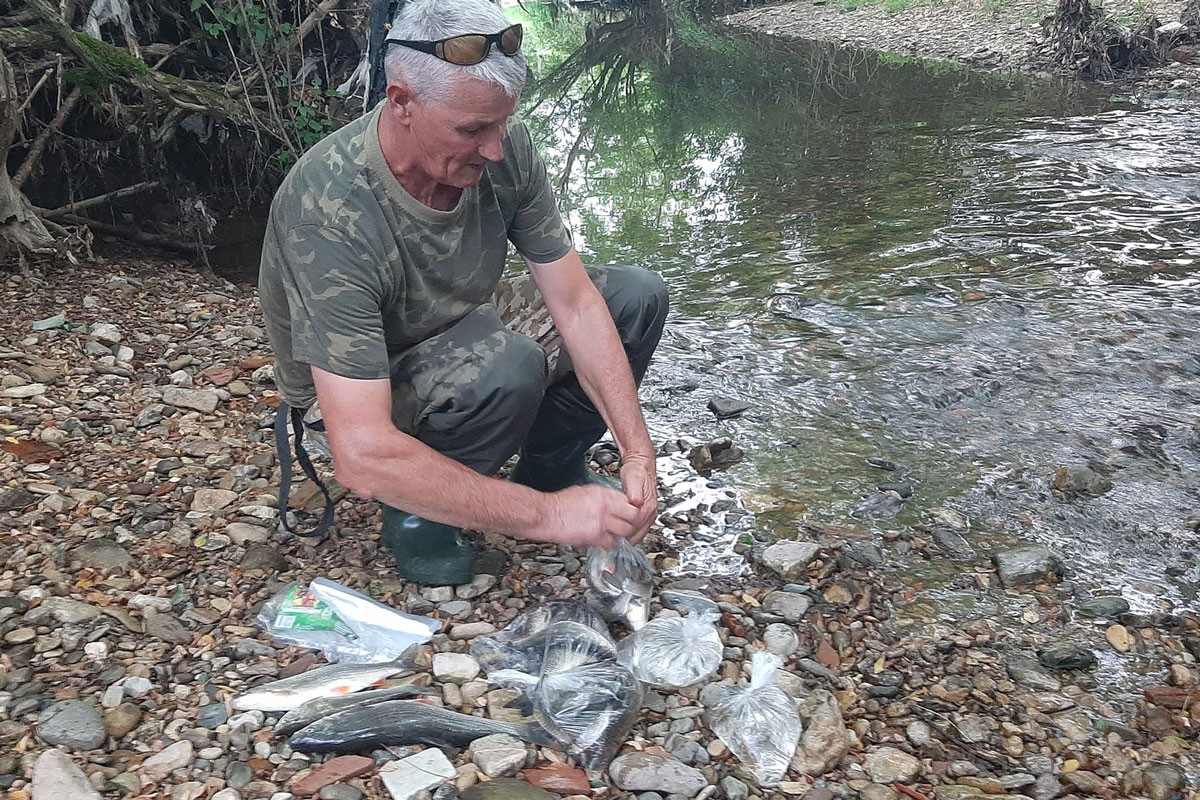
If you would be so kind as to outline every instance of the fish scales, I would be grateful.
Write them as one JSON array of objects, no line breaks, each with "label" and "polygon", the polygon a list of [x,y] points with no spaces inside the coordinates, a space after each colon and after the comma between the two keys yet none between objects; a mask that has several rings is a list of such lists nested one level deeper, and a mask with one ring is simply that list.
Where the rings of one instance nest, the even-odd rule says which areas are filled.
[{"label": "fish scales", "polygon": [[274,726],[274,732],[279,735],[289,735],[329,715],[353,708],[362,707],[385,701],[409,698],[425,691],[424,687],[407,684],[339,696],[313,699],[287,712]]}]

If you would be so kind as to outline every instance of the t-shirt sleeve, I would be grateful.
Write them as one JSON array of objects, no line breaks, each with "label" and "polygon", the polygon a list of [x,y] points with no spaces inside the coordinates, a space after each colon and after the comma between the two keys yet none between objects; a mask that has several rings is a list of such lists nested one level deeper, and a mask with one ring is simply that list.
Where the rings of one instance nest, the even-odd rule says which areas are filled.
[{"label": "t-shirt sleeve", "polygon": [[338,229],[317,225],[299,225],[286,231],[281,249],[284,254],[281,275],[288,298],[293,358],[339,376],[357,379],[380,379],[389,377],[387,349],[381,310],[384,293],[379,270],[370,268],[364,248],[355,246]]},{"label": "t-shirt sleeve", "polygon": [[566,254],[573,246],[570,234],[561,217],[543,160],[533,143],[524,123],[514,122],[509,132],[518,166],[517,209],[508,230],[508,237],[519,253],[533,263],[543,264],[557,260]]}]

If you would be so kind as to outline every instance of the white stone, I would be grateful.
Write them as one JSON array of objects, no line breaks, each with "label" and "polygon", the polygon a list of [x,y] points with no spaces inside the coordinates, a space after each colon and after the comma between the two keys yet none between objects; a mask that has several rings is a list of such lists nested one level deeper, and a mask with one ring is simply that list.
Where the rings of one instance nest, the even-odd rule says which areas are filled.
[{"label": "white stone", "polygon": [[91,786],[82,770],[62,751],[54,749],[43,752],[34,763],[31,793],[32,800],[101,800],[101,795]]},{"label": "white stone", "polygon": [[798,634],[791,626],[781,623],[772,623],[766,627],[763,633],[762,640],[768,650],[784,658],[788,657],[797,651],[800,645]]},{"label": "white stone", "polygon": [[190,764],[194,757],[194,746],[189,740],[182,740],[171,745],[146,759],[141,766],[141,775],[154,783],[162,781],[175,770],[182,768]]},{"label": "white stone", "polygon": [[133,698],[139,698],[153,689],[153,684],[149,679],[139,676],[130,676],[122,679],[121,684],[126,695]]},{"label": "white stone", "polygon": [[132,348],[125,345],[122,345],[117,348],[116,357],[118,361],[127,363],[132,361],[136,354]]},{"label": "white stone", "polygon": [[898,749],[889,747],[881,747],[867,754],[864,763],[864,769],[873,782],[888,785],[895,783],[907,784],[914,780],[919,773],[920,761],[915,757]]},{"label": "white stone", "polygon": [[196,489],[191,505],[191,511],[206,513],[212,513],[223,510],[237,499],[238,494],[230,490],[206,488]]},{"label": "white stone", "polygon": [[819,546],[811,542],[783,541],[771,545],[763,551],[762,560],[764,564],[786,580],[795,580],[802,576],[807,567],[817,556],[819,552]]},{"label": "white stone", "polygon": [[110,346],[117,344],[123,339],[119,329],[116,325],[108,323],[93,323],[90,328],[90,334],[92,338],[99,342]]},{"label": "white stone", "polygon": [[39,383],[33,383],[20,386],[17,386],[4,389],[0,394],[6,398],[21,399],[26,399],[45,394],[46,389],[46,385]]},{"label": "white stone", "polygon": [[191,374],[184,370],[177,370],[170,375],[169,378],[172,385],[178,387],[191,388],[194,384]]},{"label": "white stone", "polygon": [[446,781],[454,779],[457,774],[453,765],[440,749],[430,748],[410,757],[385,764],[379,771],[379,777],[394,800],[410,800],[419,793],[436,787]]},{"label": "white stone", "polygon": [[120,705],[124,700],[125,693],[123,687],[118,683],[114,683],[106,688],[101,699],[101,706],[105,708],[114,708]]},{"label": "white stone", "polygon": [[476,740],[470,744],[472,760],[482,773],[492,778],[511,776],[524,766],[527,754],[525,745],[519,740],[509,734],[493,734]]},{"label": "white stone", "polygon": [[641,752],[631,752],[618,756],[609,767],[609,776],[618,788],[638,792],[653,791],[665,794],[681,794],[692,798],[708,785],[708,780],[699,770],[684,764],[674,757]]},{"label": "white stone", "polygon": [[241,800],[241,794],[235,789],[227,788],[219,791],[212,795],[211,800]]},{"label": "white stone", "polygon": [[164,389],[162,393],[162,402],[176,407],[194,410],[204,413],[212,413],[217,408],[220,399],[218,394],[214,391],[206,389],[190,389],[173,386]]},{"label": "white stone", "polygon": [[224,533],[230,538],[235,545],[244,545],[248,543],[262,543],[267,541],[269,537],[269,531],[263,527],[246,523],[235,522],[230,524],[224,529]]},{"label": "white stone", "polygon": [[476,677],[480,671],[479,663],[469,655],[457,653],[438,653],[433,656],[432,668],[435,678],[444,682],[463,683]]}]

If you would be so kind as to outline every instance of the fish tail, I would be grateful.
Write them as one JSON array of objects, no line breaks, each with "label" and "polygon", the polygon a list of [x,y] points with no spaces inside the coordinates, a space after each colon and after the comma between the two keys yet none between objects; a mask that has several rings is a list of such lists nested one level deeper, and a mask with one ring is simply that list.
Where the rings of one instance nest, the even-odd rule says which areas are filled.
[{"label": "fish tail", "polygon": [[549,747],[555,749],[563,749],[563,743],[557,739],[549,732],[540,725],[536,723],[523,723],[516,726],[519,730],[518,737],[532,744]]}]

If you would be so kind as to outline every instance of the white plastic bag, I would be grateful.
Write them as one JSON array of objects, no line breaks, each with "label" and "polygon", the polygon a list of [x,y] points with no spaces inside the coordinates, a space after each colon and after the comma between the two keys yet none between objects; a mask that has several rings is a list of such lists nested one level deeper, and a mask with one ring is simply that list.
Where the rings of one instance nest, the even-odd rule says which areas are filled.
[{"label": "white plastic bag", "polygon": [[585,595],[588,604],[609,621],[621,621],[633,632],[639,629],[648,621],[653,582],[653,569],[644,551],[621,538],[613,549],[589,548],[585,572],[589,588]]},{"label": "white plastic bag", "polygon": [[762,785],[774,784],[782,779],[796,750],[802,730],[802,725],[794,700],[772,683],[775,672],[783,664],[778,655],[759,650],[752,658],[750,683],[748,687],[735,687],[719,700],[710,712],[710,728],[747,767]]},{"label": "white plastic bag", "polygon": [[256,618],[257,624],[280,642],[321,650],[327,660],[360,663],[392,661],[411,645],[427,641],[443,624],[432,618],[404,613],[335,582],[317,577],[306,589],[299,584],[290,584],[266,602]]},{"label": "white plastic bag", "polygon": [[717,671],[722,659],[723,647],[715,625],[720,618],[718,613],[709,612],[680,618],[663,618],[652,620],[639,630],[622,640],[618,647],[618,661],[629,668],[640,680],[652,685],[673,688],[681,688],[692,685]]},{"label": "white plastic bag", "polygon": [[607,627],[597,613],[580,603],[571,601],[551,600],[540,604],[522,613],[502,629],[491,634],[475,637],[469,649],[470,655],[476,659],[487,674],[500,670],[517,670],[539,676],[547,640],[551,635],[546,632],[559,622],[571,622],[586,626],[611,642]]}]

